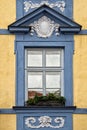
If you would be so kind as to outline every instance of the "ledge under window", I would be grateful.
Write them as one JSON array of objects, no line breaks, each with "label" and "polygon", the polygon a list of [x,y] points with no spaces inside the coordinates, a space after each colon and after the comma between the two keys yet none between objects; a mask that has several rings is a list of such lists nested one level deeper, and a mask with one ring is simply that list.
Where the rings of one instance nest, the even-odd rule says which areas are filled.
[{"label": "ledge under window", "polygon": [[65,106],[61,107],[57,106],[28,106],[30,107],[24,106],[13,106],[13,109],[16,110],[76,110],[76,106]]}]

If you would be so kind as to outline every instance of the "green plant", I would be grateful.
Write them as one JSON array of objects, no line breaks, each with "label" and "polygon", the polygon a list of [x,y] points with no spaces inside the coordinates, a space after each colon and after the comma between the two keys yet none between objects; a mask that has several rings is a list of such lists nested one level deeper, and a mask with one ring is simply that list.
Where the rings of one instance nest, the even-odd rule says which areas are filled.
[{"label": "green plant", "polygon": [[31,99],[27,99],[29,100],[26,102],[28,106],[31,105],[47,105],[56,104],[62,106],[63,105],[64,107],[66,99],[64,97],[57,95],[53,94],[55,93],[50,93],[46,96],[38,96],[37,93],[33,99],[29,98]]},{"label": "green plant", "polygon": [[26,102],[28,106],[30,104],[31,105],[35,105],[35,100],[34,99],[30,99]]},{"label": "green plant", "polygon": [[48,95],[48,99],[51,100],[56,100],[56,95],[55,97],[54,93],[49,93]]},{"label": "green plant", "polygon": [[60,104],[65,105],[66,99],[62,96],[61,96],[57,98],[57,102],[62,103]]}]

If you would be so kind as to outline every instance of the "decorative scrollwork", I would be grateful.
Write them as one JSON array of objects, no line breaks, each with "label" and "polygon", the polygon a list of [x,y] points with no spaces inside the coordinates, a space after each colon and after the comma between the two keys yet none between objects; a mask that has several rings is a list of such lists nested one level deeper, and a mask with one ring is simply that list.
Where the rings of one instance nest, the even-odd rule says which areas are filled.
[{"label": "decorative scrollwork", "polygon": [[52,34],[54,30],[55,32],[56,33],[54,34],[59,35],[59,24],[57,24],[49,18],[45,16],[41,17],[38,21],[36,21],[28,26],[31,26],[31,29],[30,34],[33,35],[33,33],[35,30],[39,38],[40,37],[44,37],[42,38],[50,37]]},{"label": "decorative scrollwork", "polygon": [[64,123],[65,121],[63,117],[56,117],[54,120],[55,124],[56,123],[58,124],[54,126],[50,123],[52,123],[52,118],[48,116],[42,116],[38,118],[39,124],[38,126],[32,124],[36,122],[36,119],[33,117],[26,118],[25,121],[26,126],[30,128],[40,128],[47,127],[56,128],[60,128],[64,127]]},{"label": "decorative scrollwork", "polygon": [[29,8],[37,8],[45,4],[46,5],[50,7],[51,8],[52,8],[56,7],[60,9],[60,11],[62,11],[63,12],[65,8],[65,2],[63,1],[58,1],[54,3],[50,3],[46,0],[42,0],[44,1],[41,1],[41,3],[34,3],[31,1],[25,1],[24,4],[24,8],[25,12],[27,12],[31,9]]}]

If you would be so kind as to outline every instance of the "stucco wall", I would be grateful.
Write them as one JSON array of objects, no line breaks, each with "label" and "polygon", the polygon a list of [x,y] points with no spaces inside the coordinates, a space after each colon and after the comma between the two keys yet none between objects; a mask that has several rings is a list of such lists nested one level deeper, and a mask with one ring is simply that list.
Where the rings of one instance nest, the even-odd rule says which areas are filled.
[{"label": "stucco wall", "polygon": [[[15,62],[14,47],[14,43],[15,37],[10,35],[0,35],[0,108],[13,108],[11,107],[15,105]],[[74,70],[73,72],[74,86],[74,105],[78,107],[79,108],[87,108],[87,36],[84,35],[84,36],[79,35],[74,37],[75,43],[75,50],[73,58],[74,60],[73,66]],[[7,28],[9,24],[10,24],[16,20],[16,0],[7,0],[9,1],[4,0],[0,0],[0,29],[3,28],[3,29]],[[87,29],[87,6],[87,0],[74,0],[74,10],[73,8],[74,16],[74,20],[83,26],[83,29]],[[0,130],[16,130],[16,115],[6,114],[0,114]],[[87,115],[84,114],[80,115],[77,114],[73,116],[73,129],[76,130],[87,130]]]},{"label": "stucco wall", "polygon": [[87,36],[75,36],[75,45],[74,60],[74,76],[73,74],[74,80],[74,105],[75,105],[80,108],[87,108]]},{"label": "stucco wall", "polygon": [[12,107],[15,103],[15,62],[14,47],[14,36],[4,35],[2,36],[0,36],[0,108],[12,108]]},{"label": "stucco wall", "polygon": [[83,29],[87,29],[87,0],[73,0],[73,4],[74,2],[73,7],[74,7],[73,12],[74,16],[74,20],[83,26]]},{"label": "stucco wall", "polygon": [[0,117],[0,130],[16,130],[16,115],[8,115],[10,114],[5,115],[1,114]]},{"label": "stucco wall", "polygon": [[7,28],[9,24],[10,24],[16,20],[16,0],[0,0],[0,29],[5,28]]},{"label": "stucco wall", "polygon": [[73,129],[76,130],[87,130],[87,115],[83,115],[77,114],[78,115],[74,115],[73,118]]},{"label": "stucco wall", "polygon": [[[87,107],[87,37],[86,35],[80,36],[82,35],[78,35],[74,37],[75,43],[75,47],[74,62],[74,76],[73,74],[74,82],[74,105],[76,105],[78,107],[83,108]],[[74,20],[80,24],[82,25],[82,29],[87,29],[87,16],[86,14],[87,10],[87,5],[86,7],[87,0],[74,0],[74,12],[73,10],[74,14]]]},{"label": "stucco wall", "polygon": [[[73,77],[74,81],[74,105],[78,107],[79,108],[87,108],[87,37],[86,35],[80,36],[82,35],[78,35],[74,37],[75,43],[74,61],[73,67],[74,67]],[[87,8],[87,0],[74,0],[74,20],[80,24],[81,24],[83,29],[87,29],[87,14],[86,16]],[[87,130],[87,114],[75,114],[77,115],[73,115],[73,129],[76,130]]]}]

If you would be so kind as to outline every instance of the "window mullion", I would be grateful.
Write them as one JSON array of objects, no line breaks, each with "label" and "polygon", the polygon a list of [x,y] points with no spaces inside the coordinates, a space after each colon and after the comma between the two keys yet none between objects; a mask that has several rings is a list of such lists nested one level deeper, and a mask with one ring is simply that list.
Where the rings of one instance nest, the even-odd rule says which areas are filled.
[{"label": "window mullion", "polygon": [[43,72],[43,95],[46,95],[46,74],[45,70],[46,66],[46,58],[45,49],[43,49],[42,60]]}]

